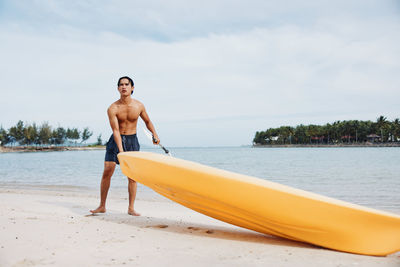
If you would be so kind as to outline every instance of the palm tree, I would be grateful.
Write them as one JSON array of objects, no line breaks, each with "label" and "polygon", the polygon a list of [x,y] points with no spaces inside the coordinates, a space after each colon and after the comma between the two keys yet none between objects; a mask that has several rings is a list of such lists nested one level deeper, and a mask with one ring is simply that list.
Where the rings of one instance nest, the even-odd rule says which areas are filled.
[{"label": "palm tree", "polygon": [[294,134],[296,142],[296,143],[303,144],[307,143],[307,126],[300,124],[294,130]]},{"label": "palm tree", "polygon": [[26,126],[24,129],[23,134],[24,132],[24,137],[22,141],[23,144],[30,145],[36,142],[38,138],[38,129],[36,124],[34,122],[32,125],[28,124]]},{"label": "palm tree", "polygon": [[24,124],[20,119],[15,126],[11,127],[9,130],[9,134],[13,140],[19,143],[20,143],[23,141],[24,137],[24,128],[25,128]]},{"label": "palm tree", "polygon": [[398,118],[397,118],[392,122],[391,126],[392,124],[392,133],[394,141],[397,142],[397,140],[400,135],[400,119]]},{"label": "palm tree", "polygon": [[93,134],[93,132],[89,131],[89,128],[88,127],[84,128],[84,129],[81,135],[81,139],[82,139],[81,143],[84,142],[86,142]]},{"label": "palm tree", "polygon": [[11,142],[11,138],[10,136],[5,129],[1,126],[0,127],[0,146],[3,146],[10,142]]},{"label": "palm tree", "polygon": [[312,137],[318,137],[319,135],[320,130],[318,125],[314,125],[312,124],[307,127],[307,129],[306,134],[309,139],[310,145],[312,142]]},{"label": "palm tree", "polygon": [[377,127],[380,131],[381,135],[381,142],[383,142],[384,141],[383,136],[383,132],[384,128],[386,128],[388,123],[387,118],[381,115],[381,116],[377,118],[377,123],[376,121]]},{"label": "palm tree", "polygon": [[39,138],[38,137],[40,144],[49,144],[52,136],[52,131],[51,126],[47,123],[49,122],[43,122],[41,126],[39,128],[39,134],[38,132]]}]

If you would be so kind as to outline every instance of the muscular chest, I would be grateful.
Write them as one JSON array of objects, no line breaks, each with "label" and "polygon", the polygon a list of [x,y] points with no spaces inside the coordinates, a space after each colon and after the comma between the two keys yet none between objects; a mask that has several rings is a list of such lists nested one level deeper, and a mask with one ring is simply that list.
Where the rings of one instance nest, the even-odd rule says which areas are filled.
[{"label": "muscular chest", "polygon": [[122,122],[127,121],[136,121],[138,118],[140,114],[140,110],[138,107],[134,106],[119,106],[118,109],[117,115],[118,121]]}]

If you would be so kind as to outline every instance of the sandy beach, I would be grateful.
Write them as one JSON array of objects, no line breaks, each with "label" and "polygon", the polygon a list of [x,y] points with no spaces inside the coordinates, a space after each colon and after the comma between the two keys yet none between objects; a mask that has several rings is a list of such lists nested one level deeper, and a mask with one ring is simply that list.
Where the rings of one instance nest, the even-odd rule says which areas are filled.
[{"label": "sandy beach", "polygon": [[0,188],[0,266],[177,266],[336,266],[400,266],[400,252],[384,257],[371,257],[333,251],[302,243],[264,235],[224,223],[195,212],[154,194],[139,192],[135,208],[143,215],[136,218],[126,214],[127,204],[127,193],[120,190],[110,190],[107,213],[95,216],[90,215],[89,210],[98,204],[97,192],[93,190],[59,187],[50,188]]}]

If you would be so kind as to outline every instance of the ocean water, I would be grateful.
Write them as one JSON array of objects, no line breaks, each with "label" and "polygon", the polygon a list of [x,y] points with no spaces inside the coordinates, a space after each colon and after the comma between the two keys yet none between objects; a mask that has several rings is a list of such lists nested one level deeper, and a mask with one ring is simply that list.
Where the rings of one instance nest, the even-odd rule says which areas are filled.
[{"label": "ocean water", "polygon": [[[400,148],[353,148],[349,147],[341,148],[263,148],[241,147],[219,147],[217,148],[170,148],[172,154],[176,157],[227,170],[260,178],[331,197],[370,207],[393,212],[400,214]],[[98,189],[103,169],[105,151],[101,150],[93,151],[36,152],[14,153],[0,153],[0,187],[58,186],[75,187],[84,190]],[[112,188],[126,188],[127,181],[118,166],[112,180]],[[159,148],[146,148],[142,151],[149,151],[157,153],[163,153]],[[153,192],[144,186],[139,186],[138,190]]]}]

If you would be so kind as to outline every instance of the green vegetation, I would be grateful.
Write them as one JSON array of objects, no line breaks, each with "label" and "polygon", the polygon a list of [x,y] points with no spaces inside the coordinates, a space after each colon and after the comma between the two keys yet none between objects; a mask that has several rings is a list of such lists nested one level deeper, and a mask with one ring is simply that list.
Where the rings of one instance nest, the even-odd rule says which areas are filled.
[{"label": "green vegetation", "polygon": [[352,143],[354,144],[370,142],[379,142],[381,143],[400,142],[400,121],[398,118],[392,121],[388,121],[386,117],[380,116],[375,122],[369,121],[350,120],[348,121],[337,121],[332,124],[318,125],[299,125],[295,127],[287,126],[282,126],[278,128],[270,128],[265,131],[258,132],[257,131],[253,140],[253,144],[258,145],[274,145],[297,144],[337,144]]},{"label": "green vegetation", "polygon": [[[18,121],[16,125],[7,130],[0,126],[0,141],[1,146],[9,144],[15,144],[16,142],[21,145],[25,145],[29,146],[36,145],[60,145],[77,144],[78,140],[81,139],[80,143],[86,142],[93,134],[88,127],[84,128],[82,132],[75,128],[69,129],[71,128],[66,129],[62,127],[52,128],[46,121],[39,126],[35,123],[31,124]],[[101,143],[101,136],[99,136],[97,141]]]}]

